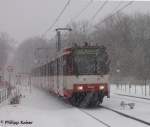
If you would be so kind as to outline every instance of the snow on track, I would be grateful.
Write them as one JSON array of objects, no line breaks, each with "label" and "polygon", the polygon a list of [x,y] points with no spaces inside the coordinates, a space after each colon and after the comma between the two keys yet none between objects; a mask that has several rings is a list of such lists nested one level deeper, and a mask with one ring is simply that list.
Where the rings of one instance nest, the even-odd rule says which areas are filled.
[{"label": "snow on track", "polygon": [[[77,109],[65,103],[56,97],[51,96],[43,91],[41,91],[37,89],[36,89],[31,93],[33,94],[26,94],[26,97],[22,99],[21,104],[17,105],[7,105],[3,107],[0,108],[0,120],[7,121],[5,120],[22,121],[29,121],[33,122],[33,124],[28,126],[29,127],[51,127],[49,126],[58,127],[89,127],[93,126],[96,127],[105,127],[104,125],[99,123],[95,122],[96,121],[85,114],[82,113]],[[19,125],[15,127],[19,127],[23,125]],[[6,125],[6,127],[9,126],[11,125]]]},{"label": "snow on track", "polygon": [[111,126],[98,118],[97,118],[89,113],[83,110],[79,109],[80,111],[84,113],[90,117],[94,119],[98,122],[101,123],[107,127],[111,127]]},{"label": "snow on track", "polygon": [[[25,97],[21,99],[21,103],[18,105],[8,105],[1,107],[0,108],[0,120],[27,121],[25,120],[33,122],[33,124],[28,126],[29,127],[42,127],[40,126],[47,127],[51,126],[58,127],[93,127],[106,127],[106,125],[108,125],[112,127],[147,127],[147,126],[134,120],[129,119],[119,115],[119,114],[107,110],[102,108],[84,109],[80,109],[85,112],[82,112],[77,108],[65,103],[61,99],[51,95],[47,92],[35,88],[32,92],[33,93],[29,93],[28,89],[22,89],[27,93],[24,93]],[[110,98],[112,99],[108,100],[105,97],[104,105],[111,106],[117,108],[120,101],[121,100]],[[130,111],[130,112],[136,112],[134,110]],[[103,123],[98,122],[98,121],[102,121]],[[14,127],[19,127],[23,125],[17,126]],[[88,112],[91,115],[87,115]]]},{"label": "snow on track", "polygon": [[[134,95],[120,94],[120,93],[114,93],[115,95],[123,96],[123,97],[134,98],[134,99],[136,98],[141,100],[146,100],[147,102],[149,101],[150,104],[150,98],[146,98],[147,97],[133,96]],[[149,100],[147,101],[147,100]]]},{"label": "snow on track", "polygon": [[[104,103],[102,105],[104,106],[115,110],[121,112],[130,116],[132,116],[138,119],[140,119],[149,123],[150,123],[150,105],[148,99],[147,101],[135,98],[125,97],[121,97],[117,95],[114,95],[112,94],[110,99],[105,98],[104,101]],[[134,109],[130,109],[127,105],[124,110],[124,108],[120,106],[121,101],[124,101],[126,103],[135,103],[135,105]]]},{"label": "snow on track", "polygon": [[124,95],[117,94],[113,94],[113,98],[114,98],[118,99],[116,98],[121,99],[128,101],[131,101],[136,103],[140,103],[148,105],[150,105],[150,100],[141,99],[141,98],[132,97]]},{"label": "snow on track", "polygon": [[127,118],[112,111],[102,108],[98,108],[96,109],[84,109],[84,112],[86,112],[91,115],[97,118],[98,120],[100,117],[100,120],[109,125],[111,125],[111,127],[149,127],[149,126],[134,120],[129,118]]}]

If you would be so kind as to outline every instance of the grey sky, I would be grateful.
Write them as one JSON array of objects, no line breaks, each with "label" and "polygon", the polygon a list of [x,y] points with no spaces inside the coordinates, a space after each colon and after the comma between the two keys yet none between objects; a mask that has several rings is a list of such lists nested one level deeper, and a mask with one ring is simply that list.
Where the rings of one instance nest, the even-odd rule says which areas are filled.
[{"label": "grey sky", "polygon": [[[58,14],[63,7],[67,0],[0,0],[0,31],[9,33],[11,37],[15,38],[16,40],[21,41],[29,37],[39,35],[43,33],[52,23],[55,19]],[[60,27],[64,26],[87,4],[88,0],[72,0],[69,7],[67,9],[64,14],[56,25],[56,27]],[[140,12],[145,13],[149,13],[150,11],[150,2],[135,2],[130,6],[124,10],[124,12],[129,13]],[[102,11],[97,17],[94,21],[94,23],[102,19],[109,14],[111,14],[115,7],[117,7],[118,2],[109,2]],[[85,13],[84,13],[77,19],[75,20],[78,21],[84,19],[90,19],[95,12],[102,3],[96,2],[94,2],[88,9]],[[54,31],[48,32],[48,36],[51,36],[55,34]]]}]

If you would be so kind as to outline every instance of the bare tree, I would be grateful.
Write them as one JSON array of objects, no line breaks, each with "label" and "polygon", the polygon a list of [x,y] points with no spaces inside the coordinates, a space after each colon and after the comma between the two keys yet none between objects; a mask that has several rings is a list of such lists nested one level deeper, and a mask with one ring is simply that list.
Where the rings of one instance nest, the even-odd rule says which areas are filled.
[{"label": "bare tree", "polygon": [[[20,44],[15,53],[15,56],[14,61],[16,61],[16,64],[18,68],[19,73],[20,72],[26,72],[26,73],[31,71],[31,70],[35,65],[36,64],[35,60],[39,60],[38,61],[48,54],[48,52],[47,52],[49,47],[47,42],[48,41],[39,37],[34,37],[32,38],[27,39]],[[42,50],[42,48],[46,50],[47,48],[47,51],[44,51],[42,54],[36,50],[38,49],[41,48]],[[38,59],[37,57],[38,54]]]}]

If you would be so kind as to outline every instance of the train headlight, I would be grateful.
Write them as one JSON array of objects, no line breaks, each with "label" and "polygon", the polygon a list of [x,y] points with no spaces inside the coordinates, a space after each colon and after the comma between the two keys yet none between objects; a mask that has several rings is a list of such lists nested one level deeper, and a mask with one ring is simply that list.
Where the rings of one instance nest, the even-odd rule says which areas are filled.
[{"label": "train headlight", "polygon": [[78,85],[77,90],[83,90],[83,86],[79,86]]},{"label": "train headlight", "polygon": [[104,90],[105,87],[102,85],[103,86],[99,86],[100,91],[101,90]]}]

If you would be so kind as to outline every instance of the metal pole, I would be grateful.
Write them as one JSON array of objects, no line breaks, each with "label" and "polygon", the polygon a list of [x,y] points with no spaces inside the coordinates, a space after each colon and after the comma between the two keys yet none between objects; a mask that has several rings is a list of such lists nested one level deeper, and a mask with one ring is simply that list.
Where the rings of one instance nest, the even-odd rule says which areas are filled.
[{"label": "metal pole", "polygon": [[135,85],[135,95],[136,93],[136,83]]},{"label": "metal pole", "polygon": [[57,51],[60,51],[61,47],[61,32],[59,31],[57,31],[57,37],[58,37],[56,45]]},{"label": "metal pole", "polygon": [[121,87],[121,91],[123,91],[122,86],[122,84],[120,80]]},{"label": "metal pole", "polygon": [[142,94],[143,96],[143,82],[141,86]]},{"label": "metal pole", "polygon": [[150,95],[150,83],[149,85],[149,97]]},{"label": "metal pole", "polygon": [[2,95],[1,89],[0,92],[0,104],[2,102],[2,98],[1,93]]},{"label": "metal pole", "polygon": [[129,83],[129,93],[131,93],[131,83]]},{"label": "metal pole", "polygon": [[57,51],[60,51],[62,45],[61,44],[61,31],[66,31],[64,30],[71,31],[73,30],[70,28],[57,28],[56,30],[57,34],[57,38],[56,47]]},{"label": "metal pole", "polygon": [[126,92],[126,81],[125,83],[125,94]]},{"label": "metal pole", "polygon": [[11,72],[9,72],[9,85],[11,85]]},{"label": "metal pole", "polygon": [[146,85],[147,81],[145,79],[145,97],[147,94],[146,89]]},{"label": "metal pole", "polygon": [[32,93],[31,80],[31,75],[29,73],[29,83],[28,81],[30,89],[30,93]]}]

